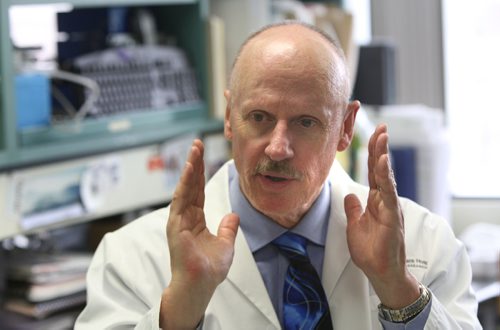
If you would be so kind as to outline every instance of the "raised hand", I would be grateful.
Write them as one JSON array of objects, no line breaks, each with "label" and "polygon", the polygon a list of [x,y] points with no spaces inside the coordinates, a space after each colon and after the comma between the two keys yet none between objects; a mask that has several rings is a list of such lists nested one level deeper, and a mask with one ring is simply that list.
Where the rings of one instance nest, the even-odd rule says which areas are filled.
[{"label": "raised hand", "polygon": [[226,277],[233,259],[234,249],[234,243],[239,223],[239,217],[235,214],[228,214],[222,219],[216,235],[211,234],[207,228],[203,209],[205,196],[204,192],[205,182],[203,156],[204,147],[200,140],[195,140],[193,144],[180,180],[176,188],[170,208],[170,212],[167,227],[167,234],[170,257],[172,276],[171,282],[162,295],[162,300],[160,316],[160,324],[163,329],[184,328],[195,328],[201,319],[215,289]]},{"label": "raised hand", "polygon": [[404,222],[389,156],[387,127],[379,124],[370,139],[368,147],[369,151],[368,165],[369,185],[370,189],[366,209],[363,209],[359,200],[354,194],[347,195],[344,201],[345,211],[348,219],[347,230],[348,245],[353,261],[367,276],[380,299],[385,306],[393,308],[399,308],[409,305],[420,296],[417,280],[407,271],[404,236]]}]

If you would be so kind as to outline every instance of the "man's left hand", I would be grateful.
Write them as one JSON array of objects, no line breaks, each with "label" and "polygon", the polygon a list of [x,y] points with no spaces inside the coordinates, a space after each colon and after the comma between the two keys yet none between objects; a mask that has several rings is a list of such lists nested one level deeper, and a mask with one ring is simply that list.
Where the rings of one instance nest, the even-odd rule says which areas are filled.
[{"label": "man's left hand", "polygon": [[406,266],[404,220],[398,197],[394,176],[391,166],[389,155],[387,125],[379,125],[371,137],[368,145],[369,153],[368,161],[369,191],[367,205],[364,211],[358,197],[353,194],[346,196],[344,202],[348,222],[347,227],[347,240],[351,256],[355,264],[366,274],[383,305],[394,309],[398,309],[409,305],[418,299],[420,294],[417,280],[409,272]]}]

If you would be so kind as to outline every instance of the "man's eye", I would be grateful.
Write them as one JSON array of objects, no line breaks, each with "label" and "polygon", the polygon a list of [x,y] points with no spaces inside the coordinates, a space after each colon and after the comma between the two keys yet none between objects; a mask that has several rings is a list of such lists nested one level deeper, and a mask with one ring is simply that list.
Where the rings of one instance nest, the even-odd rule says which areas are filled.
[{"label": "man's eye", "polygon": [[313,119],[307,118],[301,118],[299,121],[299,123],[302,127],[307,128],[309,128],[315,125],[315,121]]},{"label": "man's eye", "polygon": [[262,122],[265,118],[264,114],[260,113],[254,113],[251,115],[251,119],[256,122]]}]

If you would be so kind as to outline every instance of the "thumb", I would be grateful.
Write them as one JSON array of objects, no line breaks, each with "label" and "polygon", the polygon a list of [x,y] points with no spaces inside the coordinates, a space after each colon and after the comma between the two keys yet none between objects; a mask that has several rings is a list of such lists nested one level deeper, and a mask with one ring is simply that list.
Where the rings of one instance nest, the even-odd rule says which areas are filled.
[{"label": "thumb", "polygon": [[350,223],[359,220],[363,212],[363,208],[360,201],[356,195],[354,194],[348,194],[344,199],[344,207],[347,218],[348,223]]},{"label": "thumb", "polygon": [[238,229],[239,225],[239,220],[240,220],[238,215],[234,213],[230,213],[225,215],[222,220],[218,227],[217,236],[221,238],[230,242],[233,247],[234,243]]}]

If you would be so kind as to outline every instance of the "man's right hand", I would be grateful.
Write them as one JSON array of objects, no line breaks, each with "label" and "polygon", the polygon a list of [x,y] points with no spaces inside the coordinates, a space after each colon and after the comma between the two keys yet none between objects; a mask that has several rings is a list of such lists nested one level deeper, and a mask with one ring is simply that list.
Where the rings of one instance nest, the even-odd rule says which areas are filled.
[{"label": "man's right hand", "polygon": [[216,288],[226,277],[232,262],[234,253],[234,244],[239,224],[239,217],[235,214],[228,214],[222,220],[218,229],[217,235],[212,235],[207,228],[203,209],[205,196],[204,191],[205,183],[203,153],[204,148],[201,140],[194,140],[187,162],[175,191],[171,205],[167,228],[167,234],[170,257],[172,277],[168,287],[163,291],[160,313],[160,328],[165,329],[194,329],[199,323]]}]

